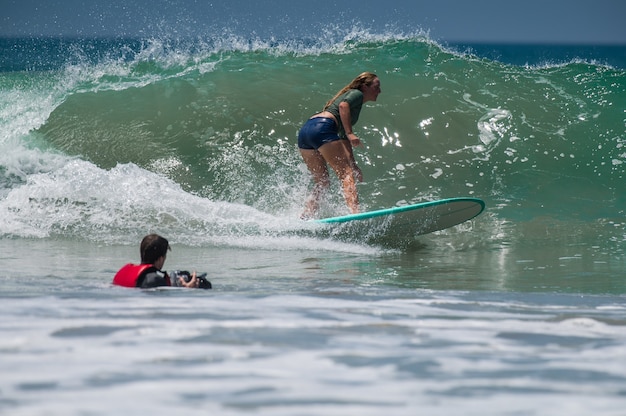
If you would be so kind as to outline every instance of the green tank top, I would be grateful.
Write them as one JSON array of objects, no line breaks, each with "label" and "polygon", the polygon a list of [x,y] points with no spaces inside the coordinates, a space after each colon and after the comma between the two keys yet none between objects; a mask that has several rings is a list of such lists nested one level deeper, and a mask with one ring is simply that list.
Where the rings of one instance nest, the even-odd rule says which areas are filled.
[{"label": "green tank top", "polygon": [[363,93],[357,89],[351,89],[337,98],[326,110],[327,111],[334,115],[339,125],[339,137],[346,138],[344,129],[339,112],[339,104],[344,101],[348,103],[350,107],[351,121],[352,126],[356,124],[358,120],[363,103]]}]

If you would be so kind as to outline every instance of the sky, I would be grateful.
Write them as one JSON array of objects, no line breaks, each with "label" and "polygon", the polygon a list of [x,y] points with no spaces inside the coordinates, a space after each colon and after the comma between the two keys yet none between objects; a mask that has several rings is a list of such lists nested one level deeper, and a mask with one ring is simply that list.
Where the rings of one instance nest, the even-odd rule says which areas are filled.
[{"label": "sky", "polygon": [[386,30],[414,33],[422,31],[435,40],[451,42],[519,43],[626,44],[626,1],[620,0],[351,0],[326,0],[322,2],[297,0],[12,0],[0,0],[0,36],[68,36],[72,37],[113,36],[209,36],[222,33],[226,30],[239,35],[254,34],[262,38],[273,37],[315,37],[318,32],[325,30],[345,30],[356,25],[377,33]]}]

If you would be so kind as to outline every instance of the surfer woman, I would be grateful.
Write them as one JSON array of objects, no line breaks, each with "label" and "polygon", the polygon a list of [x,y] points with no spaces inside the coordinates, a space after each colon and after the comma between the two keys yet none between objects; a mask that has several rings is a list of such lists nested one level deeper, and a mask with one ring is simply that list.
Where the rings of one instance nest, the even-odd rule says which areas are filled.
[{"label": "surfer woman", "polygon": [[341,182],[344,195],[347,205],[351,213],[359,213],[359,206],[356,182],[362,180],[362,174],[355,161],[352,148],[361,145],[360,139],[353,133],[352,126],[357,122],[363,103],[376,100],[381,91],[379,78],[371,72],[364,72],[358,76],[327,102],[322,112],[313,115],[303,126],[299,132],[298,139],[298,145],[303,159],[313,177],[314,187],[310,197],[308,198],[302,218],[311,218],[315,217],[319,208],[319,201],[330,185],[327,163],[334,170]]}]

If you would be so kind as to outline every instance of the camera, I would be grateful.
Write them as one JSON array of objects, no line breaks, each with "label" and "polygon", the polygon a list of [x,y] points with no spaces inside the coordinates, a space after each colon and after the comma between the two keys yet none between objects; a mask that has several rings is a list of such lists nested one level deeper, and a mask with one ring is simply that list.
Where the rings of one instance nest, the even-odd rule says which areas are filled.
[{"label": "camera", "polygon": [[[191,273],[187,271],[182,271],[177,270],[169,272],[169,273],[172,286],[182,286],[179,279],[183,279],[185,282],[189,282],[192,278]],[[211,282],[206,279],[207,273],[197,273],[196,278],[198,282],[198,287],[204,289],[211,289],[212,287]]]}]

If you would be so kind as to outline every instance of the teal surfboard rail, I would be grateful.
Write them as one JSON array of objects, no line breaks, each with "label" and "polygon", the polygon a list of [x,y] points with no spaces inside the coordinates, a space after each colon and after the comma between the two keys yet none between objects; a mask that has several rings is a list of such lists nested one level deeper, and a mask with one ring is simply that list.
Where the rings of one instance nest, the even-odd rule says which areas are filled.
[{"label": "teal surfboard rail", "polygon": [[479,206],[480,209],[465,220],[471,219],[480,214],[485,209],[485,202],[479,198],[467,197],[459,197],[455,198],[451,198],[426,202],[415,204],[359,213],[313,220],[314,222],[326,224],[365,220],[377,217],[399,214],[404,212],[417,210],[435,207],[443,205],[463,203],[473,203]]}]

